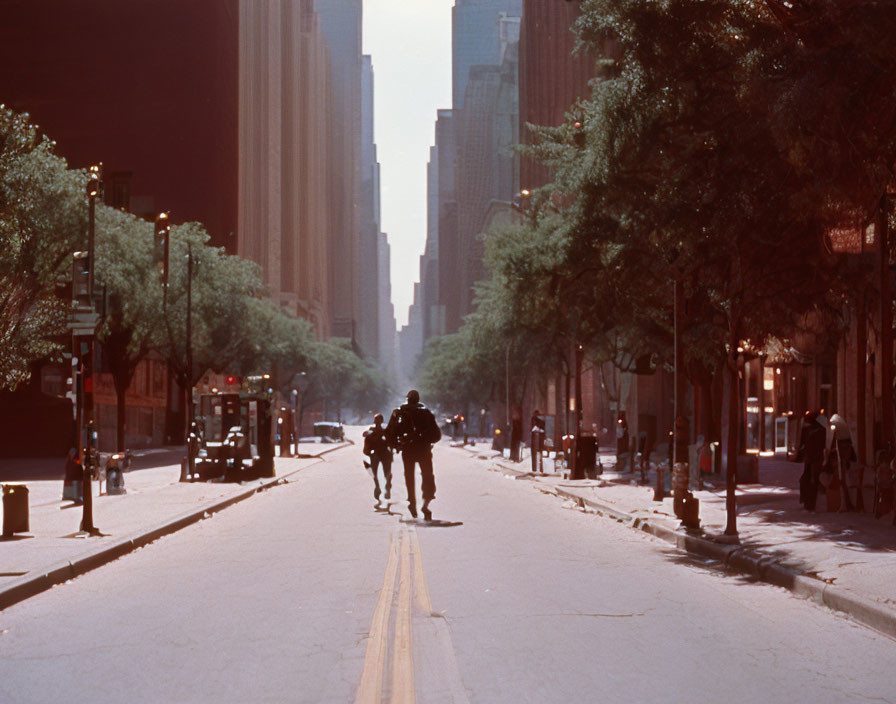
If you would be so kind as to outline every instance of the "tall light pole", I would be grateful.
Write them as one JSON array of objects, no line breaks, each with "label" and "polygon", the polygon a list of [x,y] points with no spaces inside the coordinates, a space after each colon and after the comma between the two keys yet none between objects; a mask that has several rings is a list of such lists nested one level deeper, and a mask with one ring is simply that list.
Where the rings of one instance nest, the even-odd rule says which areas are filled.
[{"label": "tall light pole", "polygon": [[187,265],[187,298],[186,321],[186,376],[184,405],[185,419],[185,437],[188,441],[193,418],[192,390],[193,384],[192,325],[192,282],[194,266],[194,258],[192,254],[192,246],[188,242]]},{"label": "tall light pole", "polygon": [[579,449],[581,441],[582,397],[582,385],[581,380],[584,349],[582,345],[573,343],[574,365],[574,396],[570,405],[570,409],[574,414],[574,421],[572,427],[574,433],[570,457],[570,479],[585,479],[583,463],[579,462]]},{"label": "tall light pole", "polygon": [[157,215],[155,222],[155,243],[154,258],[159,269],[160,277],[163,288],[163,316],[167,309],[168,276],[169,262],[169,252],[170,226],[169,217],[166,212],[162,212]]},{"label": "tall light pole", "polygon": [[95,421],[94,382],[96,371],[96,309],[94,296],[95,280],[95,213],[96,199],[102,191],[102,163],[90,167],[86,191],[88,202],[88,245],[86,260],[82,259],[81,267],[86,265],[86,302],[95,324],[86,335],[76,338],[76,351],[80,360],[79,386],[81,403],[79,429],[79,453],[82,470],[82,488],[83,498],[80,531],[92,535],[100,535],[93,522],[92,503],[92,475],[98,459]]},{"label": "tall light pole", "polygon": [[506,347],[505,370],[505,389],[506,431],[505,442],[512,452],[512,446],[511,441],[512,435],[510,405],[510,376],[509,372],[510,356],[510,350],[511,344],[507,343]]}]

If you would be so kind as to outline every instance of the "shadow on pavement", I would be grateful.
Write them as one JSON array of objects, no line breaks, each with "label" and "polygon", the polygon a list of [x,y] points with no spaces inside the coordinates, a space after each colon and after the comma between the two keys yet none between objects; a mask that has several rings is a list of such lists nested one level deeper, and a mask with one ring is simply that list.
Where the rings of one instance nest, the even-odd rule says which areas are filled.
[{"label": "shadow on pavement", "polygon": [[[43,458],[0,458],[0,482],[33,481],[61,481],[65,477],[66,457],[45,457]],[[132,460],[127,472],[137,471],[175,465],[179,465],[184,453],[184,446],[169,446],[161,448],[140,449],[132,451]],[[104,452],[103,457],[109,454]]]}]

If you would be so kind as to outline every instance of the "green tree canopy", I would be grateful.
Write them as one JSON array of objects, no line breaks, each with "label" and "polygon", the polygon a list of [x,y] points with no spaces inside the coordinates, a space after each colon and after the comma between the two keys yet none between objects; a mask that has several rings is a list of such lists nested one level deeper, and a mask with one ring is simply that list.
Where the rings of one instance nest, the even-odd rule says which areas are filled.
[{"label": "green tree canopy", "polygon": [[12,388],[28,378],[30,363],[48,354],[59,346],[51,338],[64,332],[67,306],[53,294],[58,279],[70,276],[71,253],[86,244],[86,179],[83,173],[67,169],[65,161],[54,154],[54,143],[39,133],[26,114],[20,114],[0,105],[0,389]]}]

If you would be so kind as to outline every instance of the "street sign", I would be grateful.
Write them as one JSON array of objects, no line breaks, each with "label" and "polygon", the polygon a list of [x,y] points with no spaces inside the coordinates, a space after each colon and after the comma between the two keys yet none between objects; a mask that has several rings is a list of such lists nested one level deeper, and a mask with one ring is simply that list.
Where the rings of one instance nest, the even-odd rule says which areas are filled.
[{"label": "street sign", "polygon": [[99,320],[99,316],[95,311],[78,308],[68,315],[67,326],[73,334],[77,336],[94,334]]}]

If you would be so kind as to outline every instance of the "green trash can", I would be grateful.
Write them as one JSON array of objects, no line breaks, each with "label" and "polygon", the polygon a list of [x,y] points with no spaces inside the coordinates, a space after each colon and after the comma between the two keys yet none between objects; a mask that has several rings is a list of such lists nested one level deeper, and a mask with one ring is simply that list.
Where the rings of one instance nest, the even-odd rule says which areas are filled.
[{"label": "green trash can", "polygon": [[21,484],[4,484],[2,493],[3,513],[3,536],[8,537],[18,533],[29,532],[28,487]]}]

